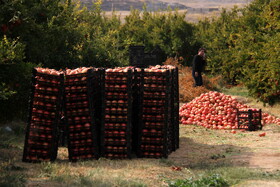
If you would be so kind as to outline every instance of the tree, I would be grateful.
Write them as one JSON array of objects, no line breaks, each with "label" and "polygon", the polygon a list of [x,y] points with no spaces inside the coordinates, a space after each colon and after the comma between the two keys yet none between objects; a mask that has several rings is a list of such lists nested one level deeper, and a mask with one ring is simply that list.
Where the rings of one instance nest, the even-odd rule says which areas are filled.
[{"label": "tree", "polygon": [[279,8],[280,2],[275,0],[254,0],[249,6],[242,9],[235,8],[230,11],[223,10],[221,16],[215,19],[201,21],[197,26],[198,31],[197,36],[198,40],[205,45],[209,52],[208,67],[212,74],[222,74],[229,83],[240,83],[246,85],[251,95],[266,103],[272,104],[279,101],[279,88],[278,83],[280,79],[279,75],[280,65],[279,45],[280,41],[279,32],[279,22],[280,24]]},{"label": "tree", "polygon": [[144,45],[146,50],[150,51],[158,46],[163,50],[166,56],[190,56],[192,51],[191,50],[195,42],[193,42],[193,30],[194,26],[190,24],[185,21],[185,13],[181,14],[179,12],[170,10],[166,13],[156,12],[150,12],[145,9],[142,13],[138,10],[132,10],[130,15],[125,18],[125,22],[121,28],[120,34],[123,39],[123,45],[127,48],[131,45]]}]

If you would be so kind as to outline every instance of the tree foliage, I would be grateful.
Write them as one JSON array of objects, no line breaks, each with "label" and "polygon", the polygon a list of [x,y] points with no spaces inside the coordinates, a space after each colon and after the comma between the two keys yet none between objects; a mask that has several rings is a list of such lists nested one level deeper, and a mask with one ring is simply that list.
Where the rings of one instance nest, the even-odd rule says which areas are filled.
[{"label": "tree foliage", "polygon": [[122,25],[120,32],[121,38],[123,38],[123,45],[127,47],[130,45],[144,45],[147,50],[151,50],[158,46],[162,50],[166,56],[191,56],[193,51],[193,47],[196,43],[193,38],[194,34],[194,25],[190,24],[185,21],[185,13],[180,13],[176,11],[169,10],[167,13],[155,12],[150,12],[145,9],[142,13],[138,10],[132,10],[130,15],[125,18],[125,24]]},{"label": "tree foliage", "polygon": [[[87,66],[104,67],[128,65],[128,49],[130,45],[145,45],[147,50],[151,50],[157,46],[161,48],[165,57],[178,55],[191,54],[193,40],[192,39],[194,26],[184,21],[185,14],[173,13],[170,11],[166,14],[162,14],[158,12],[153,13],[146,10],[141,13],[134,9],[123,24],[119,17],[113,12],[111,16],[107,16],[101,9],[102,0],[95,1],[94,6],[89,10],[81,5],[79,1],[63,0],[0,0],[0,41],[2,40],[0,52],[0,64],[14,64],[3,66],[0,77],[1,89],[0,94],[2,98],[9,99],[0,107],[9,109],[7,113],[12,115],[11,110],[22,112],[23,108],[27,108],[28,94],[32,68],[36,65],[45,67],[58,69],[65,68],[75,68],[81,66]],[[7,98],[13,94],[12,98]],[[8,118],[10,116],[2,115]],[[10,79],[7,77],[14,77]]]},{"label": "tree foliage", "polygon": [[247,86],[251,95],[266,103],[272,104],[280,100],[280,88],[279,84],[280,78],[280,37],[279,33],[280,17],[280,2],[276,0],[255,0],[246,7],[241,9],[235,8],[230,11],[224,10],[219,18],[208,20],[204,20],[197,24],[197,36],[207,48],[209,53],[209,68],[212,74],[222,74],[228,82],[235,84],[241,83]]}]

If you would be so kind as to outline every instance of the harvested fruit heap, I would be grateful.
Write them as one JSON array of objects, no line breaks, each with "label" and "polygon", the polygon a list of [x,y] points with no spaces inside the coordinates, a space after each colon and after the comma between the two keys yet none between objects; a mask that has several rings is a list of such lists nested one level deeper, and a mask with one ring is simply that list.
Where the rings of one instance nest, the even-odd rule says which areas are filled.
[{"label": "harvested fruit heap", "polygon": [[23,161],[29,162],[52,161],[56,159],[59,141],[59,137],[62,133],[67,135],[67,142],[70,161],[75,161],[83,159],[96,159],[100,157],[113,158],[119,159],[126,158],[131,158],[134,152],[140,157],[158,158],[167,157],[171,152],[176,150],[179,146],[179,111],[178,88],[178,69],[172,66],[157,66],[143,69],[131,67],[103,69],[89,68],[66,69],[65,71],[60,71],[44,68],[36,68],[33,73],[32,90],[30,104],[29,118],[26,130],[26,136],[24,150]]},{"label": "harvested fruit heap", "polygon": [[[210,92],[202,94],[190,102],[182,105],[179,111],[180,113],[180,120],[182,124],[194,124],[206,127],[206,128],[219,129],[238,129],[237,116],[237,109],[243,111],[251,109],[251,110],[255,111],[258,109],[251,108],[245,104],[240,103],[234,98],[228,95],[214,91],[210,91]],[[270,115],[266,113],[262,113],[262,123],[263,125],[271,123],[275,123],[280,125],[280,119]]]},{"label": "harvested fruit heap", "polygon": [[57,133],[57,127],[60,122],[60,112],[62,108],[62,98],[63,76],[62,72],[50,69],[45,69],[39,68],[33,71],[32,84],[32,95],[29,108],[29,112],[28,123],[26,133],[25,145],[24,150],[23,157],[23,161],[29,162],[44,161],[52,161],[56,159],[57,153]]}]

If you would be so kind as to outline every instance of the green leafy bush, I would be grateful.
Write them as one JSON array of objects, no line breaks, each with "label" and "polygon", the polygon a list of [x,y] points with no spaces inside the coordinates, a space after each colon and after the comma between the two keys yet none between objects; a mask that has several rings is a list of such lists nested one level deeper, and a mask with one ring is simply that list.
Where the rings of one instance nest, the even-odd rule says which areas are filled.
[{"label": "green leafy bush", "polygon": [[13,40],[4,35],[0,42],[0,98],[1,104],[0,111],[1,115],[0,120],[2,122],[7,120],[11,120],[17,118],[25,119],[27,114],[28,102],[30,91],[31,72],[35,64],[29,63],[24,62],[25,56],[25,45],[20,42],[19,38]]},{"label": "green leafy bush", "polygon": [[228,187],[229,185],[226,180],[221,177],[220,175],[216,174],[214,174],[214,175],[206,177],[203,177],[199,179],[195,180],[193,178],[185,179],[179,179],[175,181],[172,181],[168,182],[169,187],[205,187]]},{"label": "green leafy bush", "polygon": [[3,83],[0,85],[0,101],[2,100],[6,100],[14,94],[17,92],[9,90],[9,88],[5,85],[7,84]]},{"label": "green leafy bush", "polygon": [[20,62],[24,59],[24,45],[21,43],[20,43],[18,38],[14,40],[8,39],[6,35],[4,35],[2,40],[0,42],[0,64],[8,64]]},{"label": "green leafy bush", "polygon": [[187,57],[188,61],[192,60],[191,55],[194,51],[193,47],[197,44],[194,40],[194,25],[189,23],[185,21],[185,13],[180,13],[176,11],[169,10],[167,13],[155,12],[150,12],[145,9],[142,13],[138,10],[132,10],[130,15],[125,18],[125,22],[122,26],[120,32],[120,36],[123,40],[123,46],[127,47],[130,45],[144,45],[148,51],[154,49],[157,45],[164,53],[164,57],[166,60],[166,56],[180,57],[181,56]]},{"label": "green leafy bush", "polygon": [[[10,94],[5,100],[1,100],[0,114],[0,121],[3,122],[9,120],[18,119],[27,120],[28,107],[28,103],[31,91],[32,69],[37,65],[35,64],[22,62],[18,64],[0,64],[0,82],[4,82],[9,91],[13,93],[12,95]],[[6,95],[1,95],[4,97]]]}]

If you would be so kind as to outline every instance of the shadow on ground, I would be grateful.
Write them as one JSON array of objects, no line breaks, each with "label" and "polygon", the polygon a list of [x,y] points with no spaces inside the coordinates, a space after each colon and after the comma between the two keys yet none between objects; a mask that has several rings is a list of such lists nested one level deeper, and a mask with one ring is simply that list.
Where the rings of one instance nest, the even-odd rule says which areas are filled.
[{"label": "shadow on ground", "polygon": [[176,165],[192,169],[203,169],[226,166],[239,166],[246,167],[248,164],[248,162],[244,160],[244,162],[241,161],[238,163],[232,161],[232,157],[241,155],[242,152],[246,152],[250,149],[244,147],[240,147],[228,144],[216,145],[201,144],[196,142],[191,138],[181,137],[180,140],[180,147],[173,153],[169,156],[169,160],[173,161]]}]

